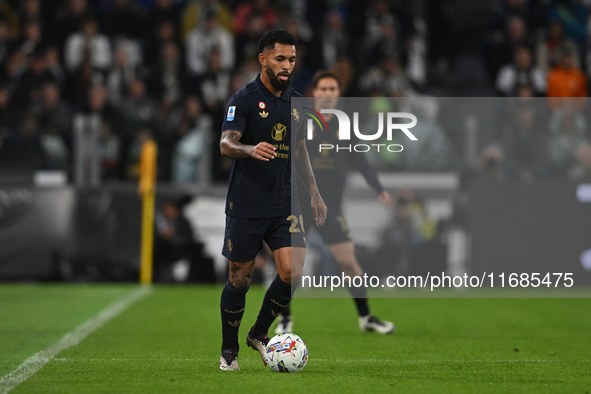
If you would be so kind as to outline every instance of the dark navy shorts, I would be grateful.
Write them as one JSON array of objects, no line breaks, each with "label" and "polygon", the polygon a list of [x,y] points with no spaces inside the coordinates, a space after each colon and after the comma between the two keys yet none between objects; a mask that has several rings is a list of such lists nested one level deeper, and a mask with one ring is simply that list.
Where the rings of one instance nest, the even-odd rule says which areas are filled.
[{"label": "dark navy shorts", "polygon": [[264,240],[272,251],[287,247],[306,247],[306,238],[302,214],[291,215],[271,218],[242,218],[226,216],[226,223],[224,244],[222,253],[228,260],[236,262],[247,262],[253,260],[263,247]]}]

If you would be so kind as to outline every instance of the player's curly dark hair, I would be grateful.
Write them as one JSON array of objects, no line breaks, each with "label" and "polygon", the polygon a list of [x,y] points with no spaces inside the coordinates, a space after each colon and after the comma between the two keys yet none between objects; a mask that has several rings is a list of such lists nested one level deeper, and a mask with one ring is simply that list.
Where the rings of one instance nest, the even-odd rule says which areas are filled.
[{"label": "player's curly dark hair", "polygon": [[263,34],[263,35],[258,42],[258,50],[261,54],[265,48],[274,48],[275,44],[278,43],[284,45],[296,45],[298,41],[292,34],[285,30],[281,29],[271,29]]}]

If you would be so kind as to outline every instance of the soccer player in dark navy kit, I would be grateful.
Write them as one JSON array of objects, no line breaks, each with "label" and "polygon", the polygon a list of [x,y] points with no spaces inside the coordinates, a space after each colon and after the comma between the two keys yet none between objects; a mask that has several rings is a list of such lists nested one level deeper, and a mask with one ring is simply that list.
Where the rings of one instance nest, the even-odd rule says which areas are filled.
[{"label": "soccer player in dark navy kit", "polygon": [[263,35],[258,44],[259,56],[262,72],[256,79],[235,93],[230,99],[222,129],[220,147],[222,155],[233,159],[226,205],[226,225],[224,245],[222,253],[229,261],[229,278],[222,293],[220,305],[222,321],[222,353],[220,359],[220,370],[239,370],[237,359],[239,349],[238,334],[245,307],[245,295],[249,288],[256,256],[263,247],[263,239],[274,253],[278,274],[266,292],[257,320],[247,335],[247,345],[258,351],[265,363],[265,348],[268,342],[267,332],[274,320],[289,303],[295,287],[301,278],[305,253],[305,233],[299,230],[303,223],[296,223],[301,216],[297,200],[296,183],[292,176],[291,162],[293,154],[297,173],[311,197],[311,208],[316,225],[321,227],[327,215],[327,209],[318,191],[307,153],[303,127],[291,130],[291,97],[302,97],[288,86],[295,65],[297,40],[285,30],[270,30]]},{"label": "soccer player in dark navy kit", "polygon": [[[330,212],[324,226],[317,228],[323,239],[324,243],[328,245],[335,259],[347,276],[362,276],[363,272],[355,256],[355,250],[348,227],[341,208],[349,162],[353,163],[362,174],[370,186],[376,193],[379,199],[386,207],[390,205],[391,198],[388,192],[384,190],[375,171],[372,167],[363,153],[355,152],[337,152],[333,150],[325,150],[319,152],[318,143],[327,144],[337,146],[339,142],[338,132],[339,126],[336,116],[329,114],[323,115],[327,122],[328,130],[315,129],[313,139],[308,141],[309,145],[310,159],[318,186]],[[340,94],[339,81],[337,75],[330,71],[318,71],[313,78],[313,94],[315,101],[316,110],[335,108]],[[371,314],[367,299],[367,289],[353,287],[349,289],[354,299],[359,316],[358,321],[361,331],[373,331],[383,334],[394,332],[394,326],[391,322],[381,321]],[[293,321],[289,306],[283,310],[278,326],[275,333],[292,332]],[[302,205],[303,219],[306,224],[312,212]]]}]

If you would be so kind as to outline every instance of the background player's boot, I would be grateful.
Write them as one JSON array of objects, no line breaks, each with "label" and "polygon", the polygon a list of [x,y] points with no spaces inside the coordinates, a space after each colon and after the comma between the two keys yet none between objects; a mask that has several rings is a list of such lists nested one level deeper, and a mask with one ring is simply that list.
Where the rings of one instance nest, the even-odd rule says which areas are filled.
[{"label": "background player's boot", "polygon": [[220,370],[233,371],[239,371],[240,369],[237,360],[238,353],[239,347],[234,349],[222,349],[222,353],[220,359]]},{"label": "background player's boot", "polygon": [[267,365],[266,358],[266,347],[269,341],[269,339],[267,335],[255,337],[252,333],[254,327],[250,329],[250,330],[247,336],[247,345],[260,353],[264,365]]},{"label": "background player's boot", "polygon": [[374,331],[381,334],[388,334],[394,332],[395,328],[394,324],[392,322],[382,321],[371,315],[367,315],[359,318],[359,326],[362,331]]},{"label": "background player's boot", "polygon": [[277,326],[274,331],[276,333],[274,334],[291,333],[293,330],[293,319],[291,315],[289,315],[285,316],[281,315]]}]

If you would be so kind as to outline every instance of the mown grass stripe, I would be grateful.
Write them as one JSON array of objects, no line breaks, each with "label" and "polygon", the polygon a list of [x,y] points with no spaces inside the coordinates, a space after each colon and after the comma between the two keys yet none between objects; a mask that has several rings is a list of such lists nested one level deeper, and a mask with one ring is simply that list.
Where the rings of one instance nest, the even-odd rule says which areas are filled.
[{"label": "mown grass stripe", "polygon": [[141,287],[125,297],[115,302],[82,324],[72,331],[63,336],[59,341],[25,360],[16,370],[0,379],[0,394],[6,394],[20,384],[29,378],[61,352],[66,349],[77,345],[91,334],[123,311],[134,303],[148,295],[151,291],[149,287]]}]

